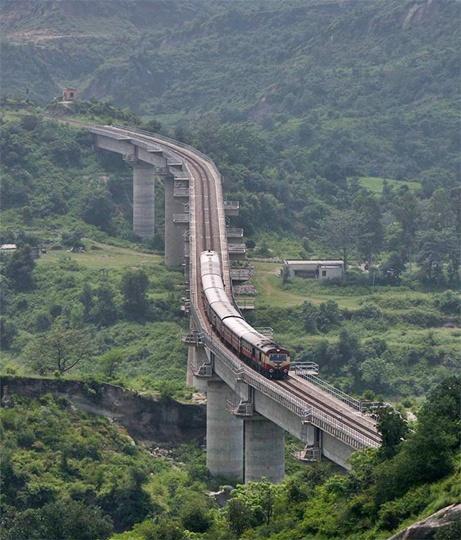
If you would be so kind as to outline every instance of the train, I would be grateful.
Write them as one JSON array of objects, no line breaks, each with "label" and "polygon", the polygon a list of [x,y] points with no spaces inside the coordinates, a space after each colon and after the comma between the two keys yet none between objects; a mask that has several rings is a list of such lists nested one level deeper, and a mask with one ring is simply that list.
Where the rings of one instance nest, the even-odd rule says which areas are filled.
[{"label": "train", "polygon": [[200,271],[203,300],[206,314],[211,326],[225,344],[229,347],[248,365],[266,377],[272,379],[287,379],[290,366],[290,352],[272,340],[257,331],[246,321],[235,307],[226,292],[222,278],[220,258],[216,252],[209,250],[201,253],[200,260]]}]

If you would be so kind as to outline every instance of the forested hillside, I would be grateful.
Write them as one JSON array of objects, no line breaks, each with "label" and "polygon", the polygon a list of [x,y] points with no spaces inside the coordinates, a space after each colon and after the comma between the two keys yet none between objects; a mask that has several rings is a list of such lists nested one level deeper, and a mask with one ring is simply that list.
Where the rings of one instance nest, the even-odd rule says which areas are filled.
[{"label": "forested hillside", "polygon": [[[9,375],[80,379],[95,387],[102,381],[167,398],[191,399],[193,390],[185,385],[186,347],[180,342],[189,322],[182,315],[183,273],[166,269],[163,262],[163,184],[157,181],[156,236],[142,241],[132,234],[132,171],[120,157],[95,152],[88,132],[62,124],[64,119],[137,126],[188,142],[213,157],[222,173],[225,198],[240,200],[240,216],[230,224],[244,227],[249,263],[255,267],[256,308],[248,321],[273,328],[276,339],[290,350],[293,359],[318,362],[321,377],[360,399],[391,401],[399,412],[385,408],[378,419],[384,447],[353,455],[351,473],[339,475],[330,463],[300,464],[291,455],[298,442],[287,441],[287,480],[277,487],[265,481],[237,487],[223,509],[205,494],[227,480],[210,478],[204,464],[204,451],[188,445],[164,460],[154,457],[107,421],[79,414],[63,399],[7,400],[1,412],[1,539],[228,540],[386,539],[399,528],[459,500],[461,298],[458,293],[460,278],[461,190],[459,186],[459,42],[460,2],[454,0],[4,0],[0,2],[1,64],[0,106],[1,243],[15,243],[18,249],[0,254],[0,371]],[[326,283],[281,275],[281,258],[343,258],[348,268],[344,280]],[[56,100],[66,85],[78,88],[76,103],[64,106]],[[435,540],[460,538],[458,524],[436,533]]]},{"label": "forested hillside", "polygon": [[254,121],[277,134],[278,144],[310,148],[306,158],[324,168],[329,165],[372,176],[415,178],[422,173],[431,176],[441,167],[443,176],[452,176],[456,163],[456,101],[459,72],[456,38],[460,11],[457,1],[405,0],[341,1],[319,0],[278,2],[273,0],[238,1],[190,0],[186,1],[136,0],[128,4],[123,1],[75,2],[3,0],[0,18],[5,43],[2,52],[2,94],[25,95],[44,103],[59,95],[63,85],[76,85],[82,98],[110,99],[144,115],[164,117],[167,123],[215,112],[222,122]]}]

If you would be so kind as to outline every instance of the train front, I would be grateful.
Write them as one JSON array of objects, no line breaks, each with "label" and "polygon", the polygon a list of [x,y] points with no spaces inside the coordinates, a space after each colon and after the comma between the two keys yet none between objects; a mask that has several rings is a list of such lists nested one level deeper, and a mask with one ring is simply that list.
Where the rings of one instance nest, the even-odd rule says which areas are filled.
[{"label": "train front", "polygon": [[265,351],[266,357],[266,372],[270,378],[275,379],[283,379],[287,378],[290,366],[290,356],[289,351],[285,349],[280,347],[276,347]]}]

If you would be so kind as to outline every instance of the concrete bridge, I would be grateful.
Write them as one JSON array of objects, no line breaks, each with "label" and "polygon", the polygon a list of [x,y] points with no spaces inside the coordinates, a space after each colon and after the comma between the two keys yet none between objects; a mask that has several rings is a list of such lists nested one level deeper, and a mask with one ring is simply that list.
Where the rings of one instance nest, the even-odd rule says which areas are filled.
[{"label": "concrete bridge", "polygon": [[226,228],[226,215],[236,215],[239,203],[223,201],[220,172],[209,158],[193,148],[162,136],[126,127],[101,126],[90,128],[97,148],[121,154],[133,167],[133,230],[140,237],[153,236],[155,228],[154,203],[155,194],[154,185],[155,177],[163,177],[165,191],[165,262],[170,268],[184,265],[187,292],[186,309],[190,314],[190,333],[185,340],[189,344],[188,365],[188,383],[207,393],[207,466],[212,474],[247,482],[265,477],[275,482],[283,480],[285,455],[285,431],[304,442],[305,447],[299,458],[312,461],[323,456],[348,469],[348,459],[355,450],[380,446],[380,438],[373,418],[364,413],[362,404],[319,379],[312,371],[302,366],[291,372],[286,381],[269,380],[250,368],[228,349],[210,327],[203,308],[199,275],[199,258],[202,251],[209,249],[218,252],[222,261],[223,279],[227,291],[232,291],[232,278],[241,279],[231,269],[230,259],[244,255],[244,246],[234,239],[242,236],[240,231]]}]

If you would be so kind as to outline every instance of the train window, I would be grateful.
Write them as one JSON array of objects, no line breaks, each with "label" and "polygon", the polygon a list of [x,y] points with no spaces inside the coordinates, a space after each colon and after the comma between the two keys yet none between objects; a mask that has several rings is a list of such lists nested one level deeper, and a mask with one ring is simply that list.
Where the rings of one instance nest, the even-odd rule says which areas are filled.
[{"label": "train window", "polygon": [[287,360],[287,355],[285,354],[271,354],[270,357],[271,361],[278,363],[280,363]]}]

